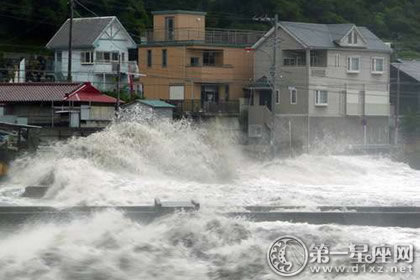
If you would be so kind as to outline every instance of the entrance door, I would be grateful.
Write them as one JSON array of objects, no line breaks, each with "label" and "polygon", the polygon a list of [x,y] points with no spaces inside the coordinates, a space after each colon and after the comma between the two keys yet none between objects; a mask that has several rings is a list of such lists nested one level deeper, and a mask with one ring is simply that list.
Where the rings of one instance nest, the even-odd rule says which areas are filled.
[{"label": "entrance door", "polygon": [[271,90],[261,90],[263,91],[259,91],[259,105],[262,106],[267,106],[271,111]]},{"label": "entrance door", "polygon": [[216,85],[204,85],[202,86],[201,97],[202,103],[218,103],[219,101],[219,97],[218,86]]}]

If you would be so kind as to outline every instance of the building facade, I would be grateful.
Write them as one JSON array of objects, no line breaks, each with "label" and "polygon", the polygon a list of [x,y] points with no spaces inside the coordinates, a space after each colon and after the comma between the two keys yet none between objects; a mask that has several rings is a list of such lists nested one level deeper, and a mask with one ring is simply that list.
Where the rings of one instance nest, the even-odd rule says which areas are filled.
[{"label": "building facade", "polygon": [[[274,28],[253,46],[255,50],[254,81],[249,87],[249,136],[256,141],[274,134],[279,145],[283,144],[316,148],[315,146],[329,139],[340,145],[379,144],[389,143],[389,133],[390,97],[389,93],[390,73],[390,55],[393,50],[367,29],[350,24],[316,24],[289,22],[279,22],[277,37],[276,84],[272,83]],[[272,89],[276,89],[274,101],[272,99]]]},{"label": "building facade", "polygon": [[176,113],[180,114],[189,113],[206,115],[221,114],[235,115],[239,114],[240,101],[243,96],[243,89],[252,78],[253,64],[253,54],[245,52],[245,47],[255,43],[264,33],[242,30],[209,29],[205,27],[205,12],[181,11],[175,11],[161,11],[153,12],[153,29],[147,31],[145,35],[146,41],[139,46],[139,64],[141,71],[146,76],[141,78],[141,82],[145,99],[159,99],[164,100],[176,106]]},{"label": "building facade", "polygon": [[[72,81],[77,82],[90,82],[96,87],[104,91],[115,91],[117,84],[118,64],[120,66],[121,88],[129,88],[129,77],[130,73],[135,76],[138,72],[136,57],[131,55],[137,49],[137,45],[123,26],[115,16],[109,17],[77,18],[73,19],[72,45]],[[54,56],[56,80],[66,80],[68,71],[68,63],[69,19],[61,27],[48,43],[46,47],[54,51]]]},{"label": "building facade", "polygon": [[0,122],[10,123],[8,124],[35,125],[45,127],[70,127],[74,128],[85,127],[105,127],[113,118],[115,114],[115,106],[118,101],[114,98],[103,94],[89,83],[0,83]]}]

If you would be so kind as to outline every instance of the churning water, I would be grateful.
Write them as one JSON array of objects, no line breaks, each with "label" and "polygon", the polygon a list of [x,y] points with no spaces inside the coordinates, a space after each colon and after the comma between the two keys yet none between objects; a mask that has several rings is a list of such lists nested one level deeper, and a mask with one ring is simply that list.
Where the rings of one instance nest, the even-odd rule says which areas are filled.
[{"label": "churning water", "polygon": [[[28,224],[14,232],[0,234],[0,279],[38,279],[42,280],[77,279],[279,279],[267,266],[265,258],[267,248],[274,239],[284,234],[297,236],[309,243],[325,243],[343,247],[350,243],[382,244],[411,243],[420,248],[420,229],[413,229],[300,224],[282,222],[258,223],[221,216],[219,212],[251,205],[301,205],[310,208],[319,205],[399,206],[420,206],[420,172],[384,157],[359,156],[304,155],[291,159],[260,161],[248,159],[232,142],[232,136],[214,127],[193,127],[188,122],[158,123],[151,121],[145,124],[134,122],[122,122],[86,138],[79,138],[56,144],[35,154],[20,158],[12,164],[9,179],[0,187],[0,203],[18,205],[50,205],[60,207],[79,205],[150,205],[155,197],[170,201],[195,199],[202,205],[199,213],[179,213],[147,224],[131,221],[116,211],[108,211],[68,222]],[[25,186],[41,184],[50,186],[47,196],[39,201],[18,197]],[[359,274],[356,279],[420,279],[419,268],[410,274]],[[315,274],[305,271],[298,277],[312,279],[355,279],[356,275]]]}]

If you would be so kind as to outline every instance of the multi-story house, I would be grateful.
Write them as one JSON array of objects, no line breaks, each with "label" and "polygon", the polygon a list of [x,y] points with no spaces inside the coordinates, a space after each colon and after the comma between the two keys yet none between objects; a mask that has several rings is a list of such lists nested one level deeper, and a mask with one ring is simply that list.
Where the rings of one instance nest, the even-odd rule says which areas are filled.
[{"label": "multi-story house", "polygon": [[420,60],[401,60],[398,62],[391,64],[391,103],[393,106],[394,110],[396,110],[397,98],[399,91],[399,115],[403,115],[411,113],[420,113]]},{"label": "multi-story house", "polygon": [[[309,147],[327,139],[344,144],[389,144],[389,124],[390,106],[389,102],[390,62],[391,48],[366,28],[348,24],[317,24],[290,22],[279,22],[277,32],[277,55],[275,72],[272,67],[273,63],[274,27],[252,47],[255,53],[254,81],[249,87],[249,137],[256,139],[271,135],[278,144],[291,144]],[[273,73],[276,73],[275,86],[272,82]],[[276,93],[271,95],[274,88]],[[271,100],[273,95],[275,100]]]},{"label": "multi-story house", "polygon": [[[137,45],[121,23],[114,15],[107,17],[77,18],[73,19],[72,38],[72,67],[71,74],[73,82],[90,82],[96,87],[104,91],[110,91],[115,90],[117,81],[118,65],[120,63],[120,73],[122,87],[127,86],[129,73],[134,73],[138,72],[136,51]],[[66,79],[68,71],[68,56],[69,30],[70,22],[68,19],[61,27],[48,43],[46,47],[54,51],[55,69],[57,80],[62,80]]]},{"label": "multi-story house", "polygon": [[145,99],[161,99],[177,106],[176,113],[181,114],[186,112],[210,116],[217,114],[237,115],[239,111],[239,104],[244,92],[244,88],[252,79],[253,54],[247,53],[244,48],[252,45],[265,33],[253,31],[220,29],[208,29],[205,25],[205,12],[174,10],[172,11],[159,11],[153,12],[153,29],[146,32],[145,36],[146,40],[139,47],[139,63],[141,71],[146,76],[141,78],[141,82]]}]

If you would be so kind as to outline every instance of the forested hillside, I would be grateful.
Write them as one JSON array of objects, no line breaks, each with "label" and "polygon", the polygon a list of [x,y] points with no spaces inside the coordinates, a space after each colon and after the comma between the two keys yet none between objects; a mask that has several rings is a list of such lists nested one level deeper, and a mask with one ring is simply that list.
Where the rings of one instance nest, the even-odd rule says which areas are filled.
[{"label": "forested hillside", "polygon": [[[400,57],[420,57],[420,0],[274,0],[159,0],[75,0],[75,16],[116,15],[126,27],[136,40],[139,41],[141,30],[151,26],[151,19],[150,12],[154,10],[171,9],[184,9],[208,11],[207,26],[211,27],[234,28],[250,28],[265,29],[269,27],[251,21],[253,16],[272,15],[277,12],[282,20],[327,23],[340,23],[349,22],[368,27],[384,40],[393,42]],[[68,13],[68,0],[2,0],[0,6],[0,48],[14,48],[18,45],[24,44],[32,47],[43,46],[67,17]]]}]

